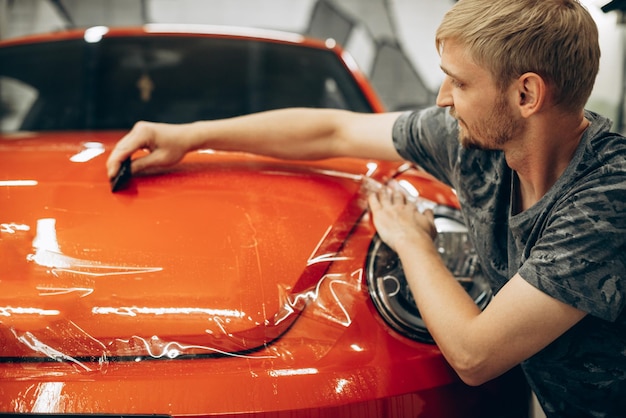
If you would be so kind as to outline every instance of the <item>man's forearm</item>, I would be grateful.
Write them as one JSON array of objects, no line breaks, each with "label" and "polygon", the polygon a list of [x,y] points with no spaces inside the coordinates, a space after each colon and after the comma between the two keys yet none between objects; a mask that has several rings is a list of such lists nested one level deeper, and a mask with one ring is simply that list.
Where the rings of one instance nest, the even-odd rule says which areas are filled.
[{"label": "man's forearm", "polygon": [[222,120],[194,122],[192,126],[190,142],[193,150],[203,148],[220,150],[249,152],[284,159],[320,159],[336,156],[332,143],[338,140],[339,125],[345,112],[336,110],[304,109],[289,109],[275,110]]},{"label": "man's forearm", "polygon": [[190,134],[191,150],[200,148],[247,152],[285,159],[315,160],[336,157],[347,157],[374,158],[392,160],[400,159],[391,142],[391,128],[398,114],[364,114],[335,109],[291,108],[264,112],[223,120],[194,122]]},{"label": "man's forearm", "polygon": [[471,298],[446,267],[432,242],[426,237],[422,237],[399,246],[398,252],[403,266],[408,283],[426,326],[447,359],[455,370],[461,374],[479,360],[474,340],[466,340],[463,335],[471,335],[470,330],[471,322],[480,314],[480,310]]}]

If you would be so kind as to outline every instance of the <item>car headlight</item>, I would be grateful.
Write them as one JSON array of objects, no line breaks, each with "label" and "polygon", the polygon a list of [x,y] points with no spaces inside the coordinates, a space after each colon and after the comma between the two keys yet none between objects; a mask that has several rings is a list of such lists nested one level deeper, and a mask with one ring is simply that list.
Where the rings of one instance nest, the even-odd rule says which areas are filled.
[{"label": "car headlight", "polygon": [[[410,338],[424,342],[434,342],[423,321],[408,286],[401,263],[396,253],[376,235],[371,244],[368,255],[366,276],[370,295],[381,316],[393,329]],[[444,206],[436,206],[434,210],[435,216],[435,223],[438,233],[435,243],[442,258],[448,268],[480,308],[484,309],[492,297],[492,293],[488,281],[481,271],[476,254],[468,236],[468,231],[462,219],[460,211]]]}]

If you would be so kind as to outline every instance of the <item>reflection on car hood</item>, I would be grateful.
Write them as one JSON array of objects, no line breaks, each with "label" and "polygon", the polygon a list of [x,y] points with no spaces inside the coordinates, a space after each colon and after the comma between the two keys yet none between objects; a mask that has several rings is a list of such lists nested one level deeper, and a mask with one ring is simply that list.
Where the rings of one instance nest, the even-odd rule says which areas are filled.
[{"label": "reflection on car hood", "polygon": [[49,349],[80,359],[106,352],[108,356],[171,356],[171,352],[154,353],[150,341],[174,341],[187,347],[211,348],[211,355],[255,350],[278,338],[294,320],[300,308],[294,295],[314,286],[365,207],[359,196],[363,176],[382,176],[391,168],[360,160],[337,160],[304,165],[232,153],[199,152],[188,155],[183,162],[169,169],[136,176],[124,192],[111,193],[104,169],[105,151],[120,134],[94,138],[77,133],[15,137],[0,142],[1,191],[0,246],[0,323],[0,339],[7,341],[5,356],[20,358],[38,353],[50,357]]}]

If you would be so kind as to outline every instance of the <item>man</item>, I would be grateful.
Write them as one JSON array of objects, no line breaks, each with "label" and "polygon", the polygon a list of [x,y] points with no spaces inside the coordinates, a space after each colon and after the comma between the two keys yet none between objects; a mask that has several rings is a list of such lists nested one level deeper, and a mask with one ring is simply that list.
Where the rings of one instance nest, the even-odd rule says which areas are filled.
[{"label": "man", "polygon": [[456,189],[480,259],[497,295],[482,313],[441,262],[432,240],[434,229],[432,213],[420,213],[399,194],[386,189],[368,198],[375,225],[383,240],[400,255],[410,287],[424,320],[446,359],[466,383],[477,386],[520,364],[548,417],[626,417],[626,320],[623,310],[626,294],[626,143],[623,137],[609,133],[610,121],[584,109],[599,68],[598,31],[589,13],[575,0],[519,0],[501,3],[490,0],[461,0],[447,13],[437,32],[436,41],[445,77],[437,99],[438,107],[419,112],[367,115],[335,110],[286,109],[225,120],[176,125],[140,123],[115,147],[107,163],[109,176],[113,176],[123,160],[142,147],[151,153],[132,162],[133,171],[178,162],[188,151],[203,148],[245,151],[282,158],[311,159],[345,156],[413,161]]}]

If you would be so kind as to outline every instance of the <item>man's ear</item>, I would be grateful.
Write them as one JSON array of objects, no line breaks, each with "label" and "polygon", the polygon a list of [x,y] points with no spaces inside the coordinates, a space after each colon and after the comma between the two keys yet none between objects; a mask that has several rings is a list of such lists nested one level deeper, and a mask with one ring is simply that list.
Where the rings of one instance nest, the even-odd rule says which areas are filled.
[{"label": "man's ear", "polygon": [[542,77],[535,73],[529,72],[521,75],[515,84],[516,103],[519,109],[520,113],[523,117],[528,117],[538,112],[544,105],[546,99],[547,87],[545,82]]}]

